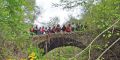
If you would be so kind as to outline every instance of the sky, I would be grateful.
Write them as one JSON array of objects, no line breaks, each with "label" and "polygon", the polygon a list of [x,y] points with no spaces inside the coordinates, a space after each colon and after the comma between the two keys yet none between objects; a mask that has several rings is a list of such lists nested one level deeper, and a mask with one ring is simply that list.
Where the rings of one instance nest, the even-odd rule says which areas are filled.
[{"label": "sky", "polygon": [[76,17],[77,15],[78,17],[78,13],[79,15],[82,11],[79,7],[74,9],[75,10],[69,10],[71,11],[65,10],[61,9],[63,8],[58,7],[54,7],[53,8],[52,3],[59,3],[59,0],[36,0],[36,5],[42,8],[42,12],[41,13],[35,21],[35,24],[41,26],[42,26],[41,23],[41,22],[46,23],[50,21],[50,18],[57,16],[60,20],[59,24],[61,25],[67,21],[69,20],[68,14],[69,16],[71,13],[71,15]]}]

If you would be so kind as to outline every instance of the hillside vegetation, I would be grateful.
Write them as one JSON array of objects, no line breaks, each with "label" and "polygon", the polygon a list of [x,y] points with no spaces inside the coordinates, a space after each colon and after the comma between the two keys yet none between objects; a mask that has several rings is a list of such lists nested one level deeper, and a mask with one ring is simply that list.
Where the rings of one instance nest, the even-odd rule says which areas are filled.
[{"label": "hillside vegetation", "polygon": [[[88,31],[90,32],[94,32],[96,37],[97,36],[99,35],[101,36],[103,40],[100,40],[106,45],[102,45],[94,43],[88,46],[88,47],[80,56],[79,53],[84,50],[82,50],[79,48],[71,46],[57,48],[49,52],[48,54],[44,55],[43,54],[43,49],[40,49],[32,44],[32,38],[29,32],[29,28],[31,27],[31,23],[26,22],[26,20],[27,20],[33,23],[33,21],[35,18],[33,17],[34,15],[35,1],[33,0],[0,0],[0,41],[0,60],[31,60],[29,59],[38,60],[70,60],[68,59],[72,58],[72,60],[96,60],[94,59],[98,58],[98,60],[120,60],[120,37],[120,0],[97,0],[97,1],[97,3],[93,3],[96,2],[96,1],[92,0],[86,0],[82,2],[75,0],[71,1],[67,0],[61,0],[61,2],[60,6],[62,6],[64,10],[65,9],[74,9],[74,7],[83,6],[84,8],[84,14],[82,14],[82,18],[81,19],[77,19],[73,17],[69,20],[69,22],[81,25],[86,26],[85,28],[83,27],[80,28],[80,31],[84,32]],[[111,46],[109,45],[112,45],[113,47],[107,50],[106,53],[103,53],[104,49],[105,50]],[[102,34],[101,33],[101,32],[106,32]],[[103,54],[104,55],[100,55],[102,52]],[[74,6],[74,1],[76,3]],[[59,7],[59,4],[57,4],[58,6],[56,7]],[[113,44],[113,46],[112,43],[116,43],[117,44]],[[74,56],[78,55],[77,56],[77,57]],[[73,3],[73,6],[70,5],[72,5]],[[109,29],[107,28],[110,27]],[[69,3],[70,2],[72,3]],[[105,30],[106,29],[108,30]],[[112,56],[114,57],[111,57]]]}]

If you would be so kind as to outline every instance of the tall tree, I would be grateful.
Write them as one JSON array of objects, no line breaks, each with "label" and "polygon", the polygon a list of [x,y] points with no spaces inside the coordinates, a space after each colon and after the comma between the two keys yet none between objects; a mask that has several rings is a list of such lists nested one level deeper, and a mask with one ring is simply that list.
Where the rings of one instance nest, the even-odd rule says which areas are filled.
[{"label": "tall tree", "polygon": [[[5,37],[10,38],[10,40],[14,38],[14,40],[16,36],[20,36],[19,37],[23,35],[24,35],[27,30],[27,24],[24,23],[25,18],[27,18],[31,20],[33,19],[33,9],[34,7],[33,2],[32,3],[27,0],[13,0],[15,1],[11,0],[0,0],[0,7],[1,5],[0,10],[0,22],[1,26],[0,24],[1,32],[4,32]],[[32,1],[34,1],[32,0],[30,0]]]}]

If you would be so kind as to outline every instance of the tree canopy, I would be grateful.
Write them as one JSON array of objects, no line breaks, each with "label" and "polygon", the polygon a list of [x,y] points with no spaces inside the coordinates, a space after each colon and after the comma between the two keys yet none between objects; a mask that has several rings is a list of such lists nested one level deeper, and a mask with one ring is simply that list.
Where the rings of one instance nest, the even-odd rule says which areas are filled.
[{"label": "tree canopy", "polygon": [[[101,2],[93,6],[89,9],[88,8],[88,12],[83,15],[83,20],[87,23],[85,24],[91,28],[88,29],[105,29],[109,26],[110,26],[118,20],[120,19],[120,12],[119,14],[120,10],[120,6],[119,8],[120,1],[118,0],[102,0]],[[119,28],[120,24],[120,22],[114,27]]]},{"label": "tree canopy", "polygon": [[33,11],[35,2],[34,4],[34,0],[29,0],[31,1],[27,0],[0,0],[0,7],[1,5],[0,10],[0,32],[2,33],[4,34],[2,34],[5,39],[10,40],[18,39],[18,37],[21,38],[19,37],[24,37],[24,35],[26,35],[28,27],[29,26],[25,23],[25,19],[30,20],[34,19],[33,18],[34,12]]},{"label": "tree canopy", "polygon": [[[110,26],[118,20],[120,19],[120,0],[71,0],[73,1],[69,0],[60,0],[61,2],[61,4],[55,4],[56,7],[61,6],[62,6],[64,10],[64,8],[69,9],[71,9],[75,7],[82,6],[84,7],[83,11],[84,9],[84,14],[82,14],[82,19],[79,19],[79,20],[82,24],[87,25],[88,29],[91,30],[101,29],[102,30],[106,29],[109,25]],[[119,25],[120,27],[120,22],[114,27],[116,28],[120,28]]]}]

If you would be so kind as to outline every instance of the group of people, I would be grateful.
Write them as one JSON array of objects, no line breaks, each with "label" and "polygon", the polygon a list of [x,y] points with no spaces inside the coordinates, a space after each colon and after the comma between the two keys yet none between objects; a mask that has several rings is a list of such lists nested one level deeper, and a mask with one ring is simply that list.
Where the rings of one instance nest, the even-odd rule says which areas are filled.
[{"label": "group of people", "polygon": [[65,32],[71,32],[75,30],[78,30],[76,29],[80,27],[74,24],[70,24],[64,25],[61,27],[58,23],[56,26],[50,27],[45,27],[43,26],[38,28],[38,26],[37,26],[30,28],[30,32],[31,32],[33,36],[33,33],[37,35],[45,34],[52,33]]}]

